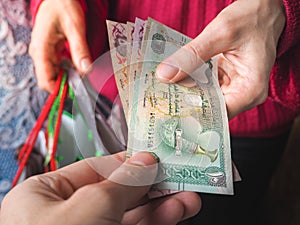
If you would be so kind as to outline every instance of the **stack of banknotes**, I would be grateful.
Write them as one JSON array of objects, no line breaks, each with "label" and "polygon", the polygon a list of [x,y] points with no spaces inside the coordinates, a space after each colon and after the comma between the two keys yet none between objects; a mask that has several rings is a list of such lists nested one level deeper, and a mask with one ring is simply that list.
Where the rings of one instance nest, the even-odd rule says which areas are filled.
[{"label": "stack of banknotes", "polygon": [[192,39],[150,18],[146,21],[136,18],[135,23],[127,22],[126,24],[112,21],[107,21],[111,60],[119,93],[127,123],[128,131],[127,156],[129,157],[139,151],[148,151],[156,153],[161,162],[160,179],[153,186],[153,192],[164,190],[164,194],[182,190],[222,194],[233,194],[233,179],[231,155],[228,121],[224,99],[217,78],[217,59],[212,59],[204,63],[196,70],[190,73],[184,80],[177,83],[159,81],[156,77],[156,69],[159,64]]}]

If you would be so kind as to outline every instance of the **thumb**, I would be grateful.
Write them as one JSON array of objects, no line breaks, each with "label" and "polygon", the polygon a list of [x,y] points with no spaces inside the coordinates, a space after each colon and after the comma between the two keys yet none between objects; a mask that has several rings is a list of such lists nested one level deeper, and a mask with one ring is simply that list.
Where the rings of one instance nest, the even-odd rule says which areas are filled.
[{"label": "thumb", "polygon": [[72,59],[74,65],[80,74],[84,74],[89,71],[92,64],[91,56],[87,42],[86,35],[86,29],[85,18],[84,13],[79,3],[74,5],[71,11],[72,15],[70,16],[67,12],[68,18],[62,20],[61,25],[67,40],[70,48],[70,52]]},{"label": "thumb", "polygon": [[115,198],[124,203],[124,210],[130,208],[138,202],[148,191],[151,185],[155,183],[155,179],[157,175],[158,167],[158,162],[159,160],[156,154],[147,152],[141,152],[134,155],[111,174],[107,181],[111,186],[116,186],[117,192]]},{"label": "thumb", "polygon": [[159,64],[156,70],[156,77],[163,82],[175,82],[180,81],[200,67],[208,60],[212,57],[227,50],[230,46],[229,39],[224,23],[219,15],[194,39],[190,42],[181,48],[172,55]]},{"label": "thumb", "polygon": [[77,217],[72,219],[77,221],[81,218],[85,218],[86,224],[112,224],[111,221],[121,221],[126,210],[135,206],[136,206],[149,190],[150,185],[154,183],[158,167],[158,158],[156,155],[145,152],[137,153],[119,167],[104,181],[98,183],[85,186],[76,191],[68,203],[70,210],[72,207],[72,215],[77,215]]}]

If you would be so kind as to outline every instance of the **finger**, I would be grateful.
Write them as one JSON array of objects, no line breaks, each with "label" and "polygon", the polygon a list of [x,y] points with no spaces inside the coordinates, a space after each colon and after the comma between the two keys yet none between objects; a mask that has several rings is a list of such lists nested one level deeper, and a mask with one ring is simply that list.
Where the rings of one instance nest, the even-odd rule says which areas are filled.
[{"label": "finger", "polygon": [[35,72],[38,86],[43,90],[48,92],[51,93],[54,91],[55,87],[56,80],[55,79],[57,72],[57,68],[50,62],[46,60],[42,61],[44,62],[38,62],[43,60],[38,60],[38,61],[34,63],[35,67]]},{"label": "finger", "polygon": [[114,197],[117,199],[121,199],[125,198],[127,199],[123,202],[124,206],[124,211],[136,205],[137,202],[146,194],[150,187],[155,181],[157,175],[159,158],[155,154],[146,152],[141,152],[136,154],[119,167],[118,169],[113,172],[105,182],[112,186],[116,186],[119,190]]},{"label": "finger", "polygon": [[123,219],[122,224],[155,224],[159,225],[172,224],[176,224],[181,221],[188,218],[193,216],[198,213],[201,207],[201,201],[199,195],[193,192],[180,192],[173,195],[153,200],[147,204],[143,206],[137,208],[126,213]]},{"label": "finger", "polygon": [[[66,203],[66,207],[72,209],[72,215],[80,214],[84,218],[95,218],[95,216],[99,215],[97,222],[104,222],[100,219],[105,215],[105,217],[108,221],[121,221],[124,213],[126,209],[130,208],[134,205],[148,192],[150,185],[155,179],[157,171],[157,159],[151,154],[144,152],[136,154],[114,171],[109,178],[105,181],[83,187],[77,190]],[[145,179],[146,177],[149,184],[145,185]],[[76,207],[80,204],[80,208]],[[83,213],[83,209],[85,209]]]},{"label": "finger", "polygon": [[[34,26],[31,37],[31,41],[29,47],[29,53],[33,61],[35,68],[35,72],[37,79],[39,87],[49,92],[53,91],[55,84],[55,80],[58,68],[57,65],[61,64],[60,63],[60,57],[56,51],[56,44],[64,37],[60,37],[56,32],[54,23],[45,23],[44,18],[39,18],[43,15],[41,13],[38,13],[35,26]],[[42,30],[44,32],[39,32]],[[43,7],[43,5],[40,6]]]},{"label": "finger", "polygon": [[190,42],[181,48],[172,55],[165,60],[157,67],[156,74],[157,78],[164,82],[176,82],[183,79],[190,74],[203,65],[207,60],[216,55],[225,51],[230,51],[232,44],[236,38],[235,34],[231,32],[229,25],[231,22],[221,13],[194,39]]},{"label": "finger", "polygon": [[70,48],[71,57],[74,64],[78,71],[82,74],[86,74],[90,69],[92,63],[90,53],[87,42],[86,37],[86,29],[85,18],[84,13],[80,5],[76,0],[73,5],[66,8],[66,13],[61,22],[62,29],[64,32]]},{"label": "finger", "polygon": [[[78,189],[86,185],[96,183],[105,179],[116,169],[124,162],[125,158],[125,152],[121,152],[116,154],[107,156],[99,157],[95,157],[80,161],[67,166],[60,169],[54,172],[46,173],[42,175],[32,177],[25,181],[26,185],[42,188],[52,193],[54,192],[59,198],[63,199],[67,199]],[[94,165],[101,165],[101,168],[103,168],[103,174],[99,169],[94,167]],[[107,177],[103,176],[106,175]]]},{"label": "finger", "polygon": [[54,89],[56,81],[56,75],[58,74],[59,68],[59,60],[55,52],[52,52],[55,50],[51,50],[51,46],[49,44],[47,49],[44,48],[45,45],[42,46],[38,48],[40,49],[38,50],[31,49],[31,54],[34,64],[35,74],[37,79],[38,85],[41,89],[47,91],[51,93]]},{"label": "finger", "polygon": [[[255,75],[255,72],[251,71],[244,73],[238,67],[239,64],[237,60],[235,64],[231,63],[226,57],[220,56],[218,59],[218,73],[219,83],[223,93],[225,100],[228,114],[228,118],[231,119],[243,111],[248,110],[252,108],[256,105],[263,103],[267,97],[268,93],[268,76],[259,76],[259,80]],[[250,74],[250,76],[244,75],[245,74]]]}]

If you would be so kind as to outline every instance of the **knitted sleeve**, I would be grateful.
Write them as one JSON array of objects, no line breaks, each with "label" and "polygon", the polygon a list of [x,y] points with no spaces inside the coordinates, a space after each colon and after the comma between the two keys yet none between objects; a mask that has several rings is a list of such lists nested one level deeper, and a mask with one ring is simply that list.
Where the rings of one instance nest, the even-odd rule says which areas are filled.
[{"label": "knitted sleeve", "polygon": [[286,24],[278,44],[277,54],[277,58],[274,66],[271,73],[270,81],[270,85],[269,96],[275,101],[281,105],[288,108],[295,114],[300,114],[300,46],[300,1],[288,0],[283,0],[285,6],[286,14]]},{"label": "knitted sleeve", "polygon": [[283,0],[283,2],[285,7],[286,15],[286,25],[279,42],[278,51],[278,56],[280,56],[297,43],[299,43],[300,37],[300,1],[290,0]]}]

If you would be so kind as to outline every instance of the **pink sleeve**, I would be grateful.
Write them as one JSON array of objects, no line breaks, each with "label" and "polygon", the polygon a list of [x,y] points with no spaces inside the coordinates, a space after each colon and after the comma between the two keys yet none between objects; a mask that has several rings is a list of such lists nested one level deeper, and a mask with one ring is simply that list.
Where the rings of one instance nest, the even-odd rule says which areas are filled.
[{"label": "pink sleeve", "polygon": [[299,43],[300,37],[300,1],[290,0],[283,0],[284,6],[285,6],[286,16],[286,25],[279,42],[278,51],[278,56],[280,56],[284,53],[290,48],[293,47],[294,44]]}]

